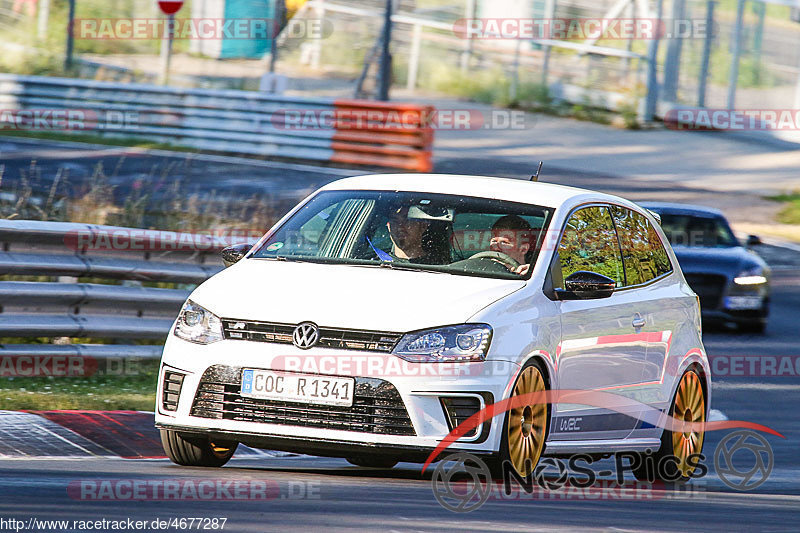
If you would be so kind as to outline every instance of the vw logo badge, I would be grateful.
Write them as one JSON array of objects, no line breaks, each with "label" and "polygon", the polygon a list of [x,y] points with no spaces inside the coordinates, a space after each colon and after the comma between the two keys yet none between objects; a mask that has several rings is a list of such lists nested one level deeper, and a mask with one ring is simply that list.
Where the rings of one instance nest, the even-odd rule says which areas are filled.
[{"label": "vw logo badge", "polygon": [[317,325],[311,322],[303,322],[295,327],[292,338],[293,338],[293,344],[300,349],[308,349],[316,345],[319,339],[319,329]]}]

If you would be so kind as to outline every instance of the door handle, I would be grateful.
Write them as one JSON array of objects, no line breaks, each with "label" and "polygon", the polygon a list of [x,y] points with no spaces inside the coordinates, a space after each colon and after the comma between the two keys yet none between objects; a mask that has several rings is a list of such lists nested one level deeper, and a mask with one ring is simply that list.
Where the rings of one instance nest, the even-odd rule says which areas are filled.
[{"label": "door handle", "polygon": [[638,329],[643,328],[646,324],[646,320],[639,315],[635,315],[632,321],[632,326],[636,329]]}]

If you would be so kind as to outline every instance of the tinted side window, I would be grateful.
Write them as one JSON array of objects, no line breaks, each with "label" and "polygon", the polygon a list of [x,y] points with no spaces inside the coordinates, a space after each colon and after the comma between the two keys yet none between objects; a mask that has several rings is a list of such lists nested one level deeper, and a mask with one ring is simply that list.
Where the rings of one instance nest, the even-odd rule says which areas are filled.
[{"label": "tinted side window", "polygon": [[657,234],[645,216],[625,208],[613,206],[611,208],[622,249],[626,274],[627,286],[645,283],[671,270],[670,263],[666,252]]},{"label": "tinted side window", "polygon": [[595,206],[584,208],[577,211],[571,216],[567,223],[558,249],[563,279],[575,272],[580,270],[591,271],[604,275],[616,281],[618,287],[624,286],[624,270],[617,237],[608,208]]}]

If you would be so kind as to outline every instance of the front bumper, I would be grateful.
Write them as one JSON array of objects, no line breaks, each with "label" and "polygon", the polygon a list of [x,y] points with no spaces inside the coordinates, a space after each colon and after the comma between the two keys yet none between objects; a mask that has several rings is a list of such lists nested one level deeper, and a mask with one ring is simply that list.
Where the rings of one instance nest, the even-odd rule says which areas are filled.
[{"label": "front bumper", "polygon": [[714,309],[701,309],[702,318],[707,321],[732,322],[739,324],[766,321],[769,311],[769,297],[764,294],[739,294],[731,296],[726,296],[722,297],[720,306]]},{"label": "front bumper", "polygon": [[[688,273],[687,280],[692,279],[699,284],[694,291],[700,296],[702,317],[704,321],[720,322],[749,323],[765,320],[768,316],[769,300],[769,284],[746,286],[740,286],[735,284],[732,279],[719,275],[709,275]],[[703,282],[708,279],[715,279],[715,283]]]},{"label": "front bumper", "polygon": [[[234,440],[253,447],[319,455],[340,456],[356,453],[375,453],[395,455],[406,461],[423,460],[451,430],[452,423],[443,407],[442,397],[456,396],[480,398],[481,406],[507,397],[510,386],[520,367],[514,363],[497,361],[477,363],[408,363],[390,354],[317,348],[301,350],[289,345],[236,340],[225,340],[208,345],[196,345],[170,335],[164,348],[157,396],[156,423],[158,427]],[[253,417],[227,416],[216,418],[197,416],[196,399],[204,374],[212,367],[225,367],[237,372],[244,368],[256,368],[338,376],[351,376],[363,380],[387,382],[399,394],[413,429],[405,434],[394,434],[327,427],[312,427],[284,419],[279,423],[256,421]],[[477,453],[493,453],[498,449],[503,417],[497,417],[478,429],[476,434],[460,439],[450,448]],[[165,370],[183,374],[175,411],[166,411],[163,403]],[[236,382],[229,382],[226,390],[232,392]]]},{"label": "front bumper", "polygon": [[[156,428],[178,431],[185,434],[208,437],[213,440],[238,442],[252,448],[272,450],[326,457],[348,457],[360,455],[375,455],[396,457],[398,461],[422,463],[426,461],[433,449],[432,447],[422,446],[402,445],[334,440],[318,438],[310,439],[303,437],[280,437],[249,432],[209,429],[201,430],[196,427],[157,423]],[[493,450],[482,450],[455,444],[448,448],[449,453],[463,451],[478,455],[489,456],[497,453]]]}]

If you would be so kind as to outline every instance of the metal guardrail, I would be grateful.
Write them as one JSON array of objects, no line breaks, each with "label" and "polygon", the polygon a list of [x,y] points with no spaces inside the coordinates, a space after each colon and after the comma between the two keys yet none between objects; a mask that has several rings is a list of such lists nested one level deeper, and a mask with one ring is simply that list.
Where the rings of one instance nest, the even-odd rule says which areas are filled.
[{"label": "metal guardrail", "polygon": [[97,359],[122,358],[155,359],[160,358],[163,346],[139,345],[97,345],[75,344],[66,345],[46,344],[22,344],[20,345],[0,345],[0,357],[68,357],[72,356],[83,357],[89,357]]},{"label": "metal guardrail", "polygon": [[[165,338],[178,311],[190,292],[190,287],[164,288],[141,285],[147,283],[197,284],[224,268],[218,254],[223,247],[244,240],[201,234],[168,232],[108,226],[52,222],[0,220],[0,276],[14,276],[18,279],[0,281],[0,337],[62,337],[107,339],[115,342],[140,339],[157,340]],[[0,357],[54,356],[123,357],[155,358],[160,356],[161,347],[130,344],[91,345],[23,344],[0,344]],[[100,283],[105,280],[112,280],[120,284]]]},{"label": "metal guardrail", "polygon": [[[89,133],[111,138],[142,138],[148,141],[209,151],[338,163],[399,168],[426,172],[431,170],[432,129],[426,125],[434,109],[426,106],[365,101],[281,96],[250,91],[177,88],[133,83],[119,83],[88,80],[0,74],[0,110],[61,110],[74,112],[74,127],[66,126],[58,130],[73,134]],[[0,129],[20,127],[16,124],[4,123],[0,115]]]},{"label": "metal guardrail", "polygon": [[156,288],[80,283],[71,284],[63,283],[31,282],[0,281],[0,300],[5,305],[56,305],[71,308],[93,305],[100,305],[120,307],[128,309],[166,309],[170,312],[181,305],[189,294],[189,290],[167,290]]}]

